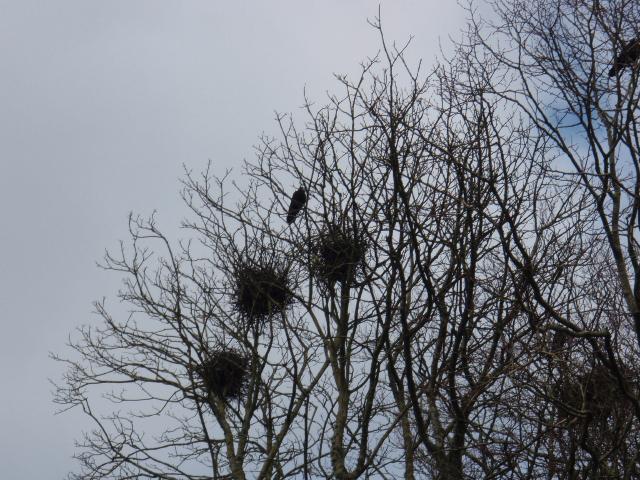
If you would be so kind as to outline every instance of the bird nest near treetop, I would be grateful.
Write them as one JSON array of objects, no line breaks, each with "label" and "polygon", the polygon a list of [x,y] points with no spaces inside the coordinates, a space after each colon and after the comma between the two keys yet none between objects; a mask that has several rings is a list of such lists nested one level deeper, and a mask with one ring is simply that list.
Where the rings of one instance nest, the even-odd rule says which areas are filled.
[{"label": "bird nest near treetop", "polygon": [[[588,372],[562,379],[557,386],[559,406],[558,413],[561,418],[576,417],[581,417],[585,416],[599,420],[605,421],[610,417],[626,417],[633,407],[630,400],[626,397],[614,375],[604,365],[596,365]],[[621,375],[628,381],[634,376],[625,368]]]},{"label": "bird nest near treetop", "polygon": [[264,320],[274,315],[284,312],[293,301],[293,296],[290,286],[289,269],[275,261],[258,265],[246,262],[238,262],[233,271],[233,302],[236,309],[244,318],[252,322]]},{"label": "bird nest near treetop", "polygon": [[313,239],[313,254],[312,269],[314,274],[323,281],[329,284],[339,283],[350,284],[356,279],[362,268],[367,247],[364,237],[355,228],[346,228],[335,225],[329,225]]},{"label": "bird nest near treetop", "polygon": [[195,369],[203,382],[207,392],[225,400],[240,399],[245,394],[247,381],[249,361],[248,357],[239,351],[232,349],[218,349],[209,353],[205,361]]}]

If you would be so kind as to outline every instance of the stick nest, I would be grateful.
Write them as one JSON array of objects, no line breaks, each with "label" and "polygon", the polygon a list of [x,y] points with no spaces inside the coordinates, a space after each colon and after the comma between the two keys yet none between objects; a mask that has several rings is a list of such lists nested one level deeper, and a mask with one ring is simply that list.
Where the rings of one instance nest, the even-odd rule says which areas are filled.
[{"label": "stick nest", "polygon": [[244,318],[252,322],[265,320],[274,315],[284,312],[293,302],[293,296],[290,286],[289,269],[275,262],[262,265],[256,265],[240,262],[234,269],[233,301],[236,309]]},{"label": "stick nest", "polygon": [[[565,379],[559,383],[559,416],[563,418],[584,416],[598,420],[606,421],[610,417],[624,417],[632,405],[620,387],[618,381],[608,369],[601,365],[596,365],[589,372]],[[628,381],[631,377],[631,373],[623,370],[622,375]]]},{"label": "stick nest", "polygon": [[364,237],[358,233],[356,229],[330,225],[314,238],[312,269],[314,274],[325,283],[332,284],[336,283],[351,284],[361,272],[365,257],[367,246]]},{"label": "stick nest", "polygon": [[248,375],[249,358],[238,350],[230,349],[218,349],[209,353],[207,359],[196,370],[198,374],[202,379],[207,392],[226,400],[240,399],[245,395]]}]

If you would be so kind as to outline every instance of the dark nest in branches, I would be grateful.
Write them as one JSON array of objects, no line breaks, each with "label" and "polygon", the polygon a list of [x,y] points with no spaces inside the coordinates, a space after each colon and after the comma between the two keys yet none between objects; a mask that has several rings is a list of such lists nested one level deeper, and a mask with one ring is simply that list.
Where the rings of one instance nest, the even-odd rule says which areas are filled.
[{"label": "dark nest in branches", "polygon": [[203,382],[207,392],[226,400],[241,399],[245,395],[248,374],[249,358],[238,351],[233,349],[219,349],[210,352],[202,365],[198,366],[196,370]]},{"label": "dark nest in branches", "polygon": [[272,316],[284,312],[293,302],[292,291],[290,287],[289,268],[273,261],[267,264],[257,265],[240,262],[235,266],[233,273],[233,303],[239,314],[250,322],[263,321]]},{"label": "dark nest in branches", "polygon": [[[559,406],[558,413],[561,418],[578,417],[590,418],[604,422],[611,417],[625,417],[632,406],[630,400],[626,397],[614,375],[605,367],[597,364],[591,371],[577,376],[566,378],[559,383]],[[630,372],[625,371],[622,376],[627,380],[632,379]]]},{"label": "dark nest in branches", "polygon": [[366,251],[366,242],[363,236],[355,228],[346,228],[334,225],[329,225],[320,233],[316,236],[313,242],[313,255],[312,270],[317,277],[328,284],[340,283],[351,284],[361,271]]}]

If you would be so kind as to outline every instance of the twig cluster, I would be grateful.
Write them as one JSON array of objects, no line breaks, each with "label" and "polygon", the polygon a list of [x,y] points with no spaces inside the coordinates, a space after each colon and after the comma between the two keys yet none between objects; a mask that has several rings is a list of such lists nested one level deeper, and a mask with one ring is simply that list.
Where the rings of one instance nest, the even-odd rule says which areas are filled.
[{"label": "twig cluster", "polygon": [[248,375],[249,359],[246,355],[237,350],[228,348],[218,349],[211,351],[202,365],[198,366],[196,370],[203,382],[207,392],[225,400],[240,399],[245,394]]},{"label": "twig cluster", "polygon": [[354,228],[345,228],[338,225],[329,224],[323,231],[316,236],[313,242],[314,254],[311,269],[315,276],[328,284],[341,283],[351,283],[356,279],[365,259],[366,247],[366,242],[363,236]]},{"label": "twig cluster", "polygon": [[233,303],[238,313],[250,323],[263,322],[277,314],[284,312],[293,302],[293,296],[290,283],[289,270],[286,266],[276,261],[263,264],[254,264],[247,261],[241,261],[235,266],[233,274]]}]

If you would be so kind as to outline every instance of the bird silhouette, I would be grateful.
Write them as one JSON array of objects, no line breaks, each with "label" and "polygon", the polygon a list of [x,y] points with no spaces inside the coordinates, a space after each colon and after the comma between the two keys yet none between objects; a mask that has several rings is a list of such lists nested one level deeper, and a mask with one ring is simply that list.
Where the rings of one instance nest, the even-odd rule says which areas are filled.
[{"label": "bird silhouette", "polygon": [[306,204],[307,198],[306,191],[304,187],[300,187],[297,191],[293,193],[287,215],[287,223],[292,224],[298,214]]},{"label": "bird silhouette", "polygon": [[631,66],[640,58],[640,37],[637,37],[626,44],[619,55],[614,59],[612,67],[609,72],[609,77],[613,77],[626,67]]}]

